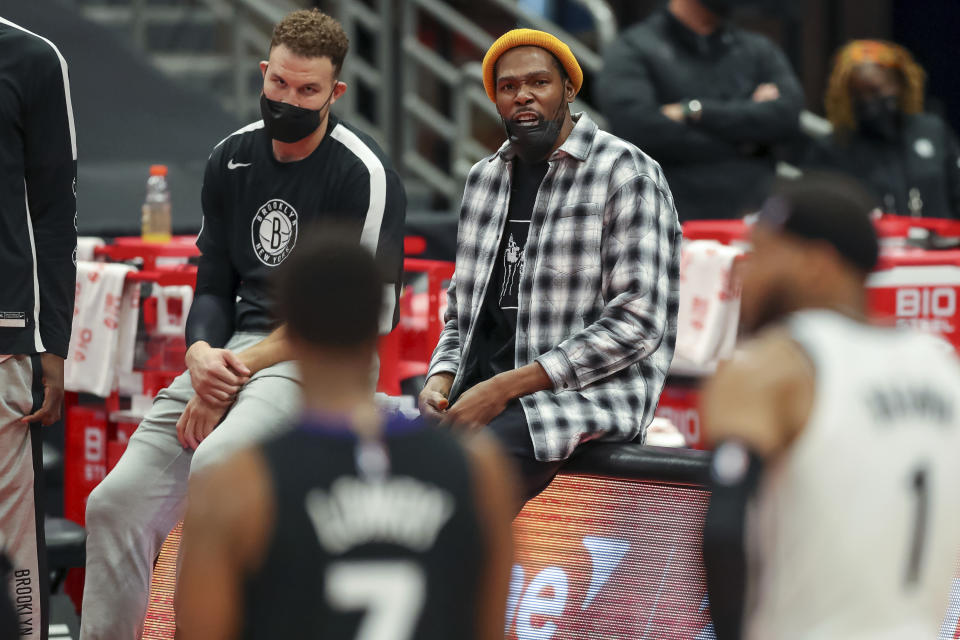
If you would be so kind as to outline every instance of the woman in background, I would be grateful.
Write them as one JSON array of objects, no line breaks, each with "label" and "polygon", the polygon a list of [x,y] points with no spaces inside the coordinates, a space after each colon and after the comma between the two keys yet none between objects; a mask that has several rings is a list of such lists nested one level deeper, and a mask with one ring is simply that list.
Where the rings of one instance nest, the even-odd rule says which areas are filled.
[{"label": "woman in background", "polygon": [[937,115],[923,112],[925,73],[904,47],[883,41],[857,40],[849,43],[838,52],[825,97],[827,117],[833,126],[833,134],[813,144],[806,163],[807,167],[842,171],[859,179],[874,193],[884,212],[904,215],[960,219],[960,151],[954,134],[947,123]]}]

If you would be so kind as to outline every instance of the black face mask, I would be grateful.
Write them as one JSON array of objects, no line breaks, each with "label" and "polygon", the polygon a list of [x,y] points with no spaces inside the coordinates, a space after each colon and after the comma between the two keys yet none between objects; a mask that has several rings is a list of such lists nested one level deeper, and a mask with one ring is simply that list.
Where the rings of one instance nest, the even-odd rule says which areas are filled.
[{"label": "black face mask", "polygon": [[321,108],[317,110],[307,109],[286,103],[270,100],[262,92],[260,100],[260,108],[265,130],[272,139],[286,143],[292,143],[303,139],[315,132],[322,122],[322,112],[332,98],[333,92],[332,90],[330,96]]},{"label": "black face mask", "polygon": [[865,136],[874,138],[890,140],[896,138],[899,134],[902,120],[899,105],[899,100],[896,95],[863,99],[855,99],[854,108],[859,130]]},{"label": "black face mask", "polygon": [[511,145],[521,159],[528,163],[534,163],[544,160],[551,151],[559,136],[564,121],[566,104],[562,101],[553,118],[549,120],[540,119],[538,123],[533,125],[521,125],[511,120],[501,117]]}]

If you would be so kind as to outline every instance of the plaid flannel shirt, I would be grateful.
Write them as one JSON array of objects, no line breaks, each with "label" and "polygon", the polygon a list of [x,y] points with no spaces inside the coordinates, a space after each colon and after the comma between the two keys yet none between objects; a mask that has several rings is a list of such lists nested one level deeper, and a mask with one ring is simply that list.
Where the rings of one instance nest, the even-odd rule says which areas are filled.
[{"label": "plaid flannel shirt", "polygon": [[[515,367],[539,361],[554,387],[521,398],[538,460],[565,460],[581,442],[594,439],[629,441],[641,436],[653,417],[673,355],[677,325],[679,263],[681,232],[671,194],[659,165],[633,145],[599,129],[586,114],[576,114],[573,132],[549,158],[549,169],[539,189],[532,214],[519,287]],[[428,376],[442,372],[455,373],[450,399],[462,393],[465,374],[460,365],[470,348],[508,213],[514,151],[506,142],[497,153],[476,163],[468,175],[460,213],[455,276],[449,289],[444,328],[431,360]]]}]

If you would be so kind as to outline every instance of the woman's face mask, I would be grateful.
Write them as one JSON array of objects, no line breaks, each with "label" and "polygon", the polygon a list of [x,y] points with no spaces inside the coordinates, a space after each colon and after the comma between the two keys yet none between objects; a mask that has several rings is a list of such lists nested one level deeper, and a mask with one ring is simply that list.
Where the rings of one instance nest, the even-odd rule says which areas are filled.
[{"label": "woman's face mask", "polygon": [[894,139],[899,135],[902,119],[898,97],[893,95],[854,99],[854,109],[859,131],[868,137],[883,139]]}]

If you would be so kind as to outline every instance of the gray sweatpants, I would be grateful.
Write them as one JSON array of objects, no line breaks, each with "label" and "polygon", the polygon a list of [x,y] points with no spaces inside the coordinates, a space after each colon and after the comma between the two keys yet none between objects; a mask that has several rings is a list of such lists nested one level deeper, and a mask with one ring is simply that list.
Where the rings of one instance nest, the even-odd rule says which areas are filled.
[{"label": "gray sweatpants", "polygon": [[6,553],[13,566],[10,584],[0,586],[8,589],[15,605],[19,627],[19,638],[38,640],[47,638],[47,605],[49,597],[43,524],[42,465],[42,437],[40,424],[27,426],[17,422],[40,406],[43,391],[40,382],[39,360],[37,356],[17,355],[0,362],[0,552]]},{"label": "gray sweatpants", "polygon": [[[194,394],[187,371],[158,394],[150,410],[133,435],[125,452],[116,466],[89,496],[86,512],[86,525],[88,532],[86,573],[81,615],[81,640],[133,640],[141,636],[147,605],[153,564],[166,537],[185,512],[189,474],[221,461],[230,453],[283,431],[291,425],[300,408],[300,388],[294,362],[284,362],[256,373],[239,393],[235,404],[218,427],[193,451],[183,448],[177,440],[176,423],[187,403]],[[262,340],[265,335],[237,333],[225,346],[237,353]]]}]

